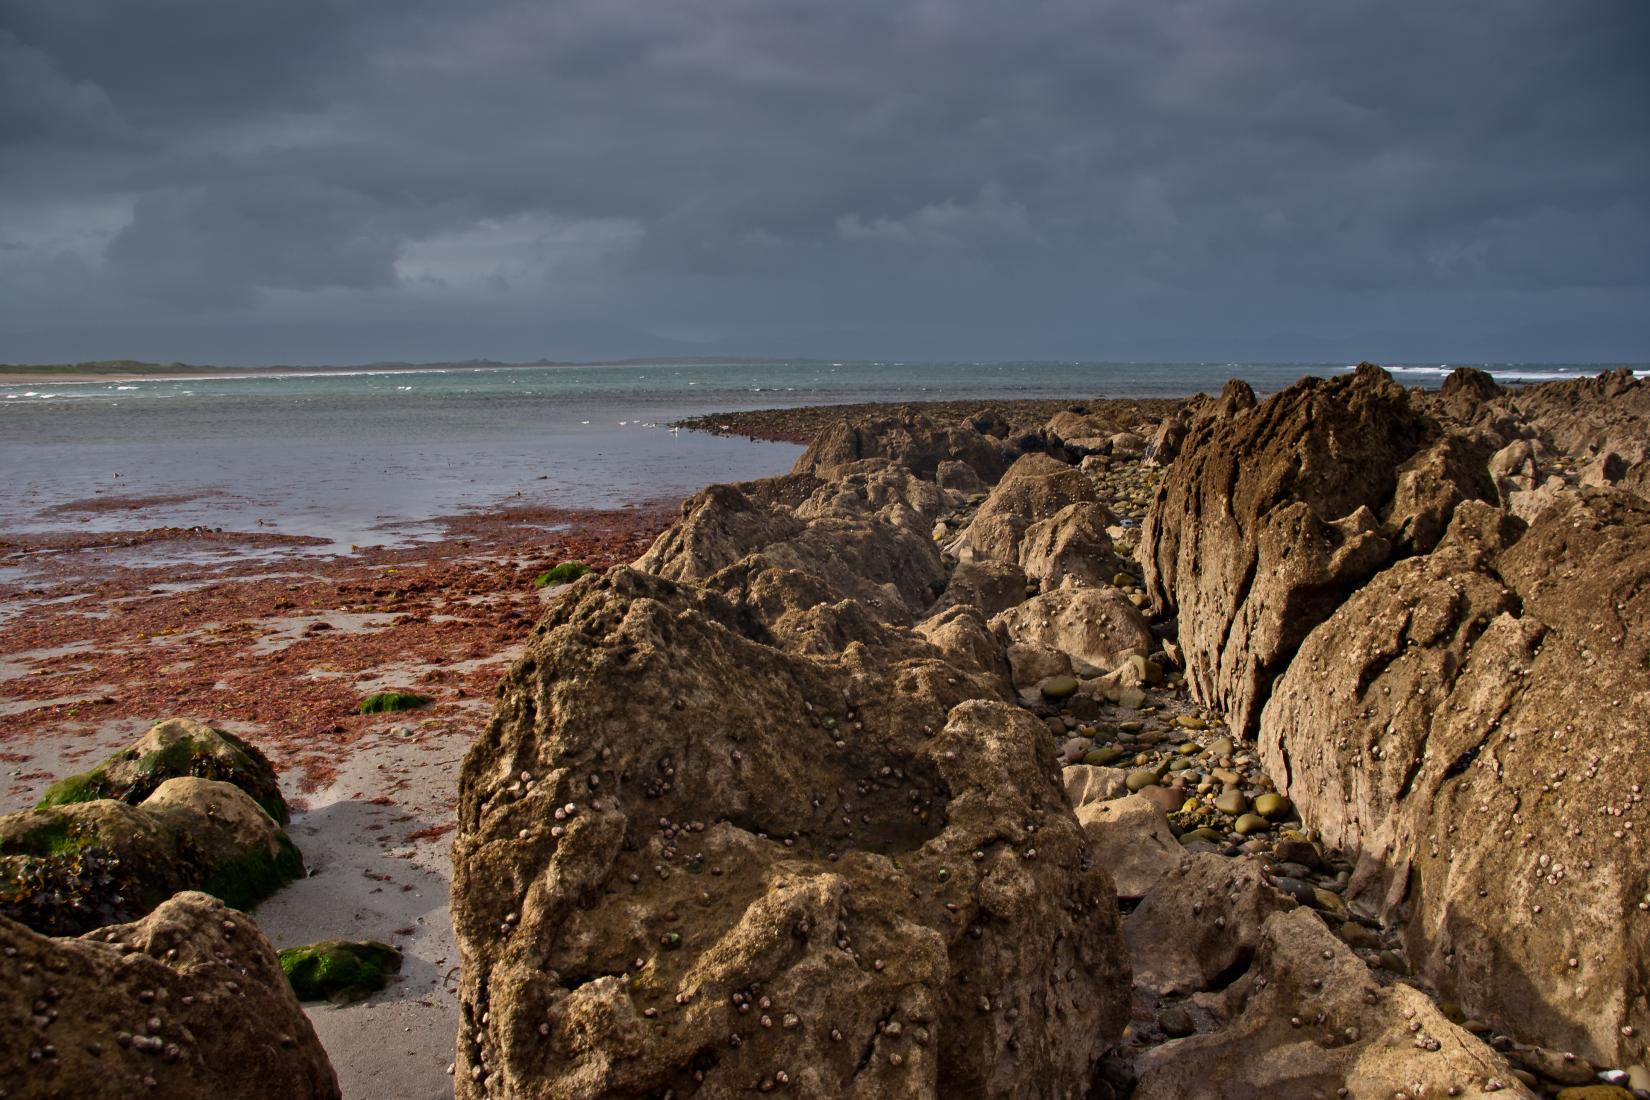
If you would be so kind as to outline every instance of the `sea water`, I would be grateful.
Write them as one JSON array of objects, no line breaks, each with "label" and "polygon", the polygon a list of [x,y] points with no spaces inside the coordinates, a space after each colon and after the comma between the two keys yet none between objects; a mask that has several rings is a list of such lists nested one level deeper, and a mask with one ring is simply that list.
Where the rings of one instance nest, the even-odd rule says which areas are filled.
[{"label": "sea water", "polygon": [[[793,362],[717,364],[668,364],[586,367],[305,370],[237,377],[37,384],[0,383],[0,465],[8,491],[0,499],[0,533],[125,530],[177,525],[321,537],[325,553],[430,535],[434,517],[519,504],[600,509],[684,495],[706,484],[781,474],[800,448],[670,429],[671,420],[703,413],[816,404],[954,399],[1159,397],[1218,391],[1228,378],[1241,377],[1265,395],[1308,375],[1329,376],[1350,369],[1344,364],[969,363]],[[1487,366],[1502,381],[1530,381],[1597,373],[1595,365]],[[1434,364],[1388,368],[1405,384],[1437,386],[1453,365]],[[62,511],[62,505],[87,499],[168,498],[136,509]]]}]

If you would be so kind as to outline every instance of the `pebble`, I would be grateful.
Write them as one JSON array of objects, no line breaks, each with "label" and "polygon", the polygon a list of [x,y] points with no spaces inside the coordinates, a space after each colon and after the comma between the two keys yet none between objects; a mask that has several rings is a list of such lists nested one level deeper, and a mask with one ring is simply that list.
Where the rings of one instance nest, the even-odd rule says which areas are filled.
[{"label": "pebble", "polygon": [[1240,835],[1245,836],[1266,829],[1269,825],[1265,818],[1254,813],[1245,813],[1237,819],[1234,825],[1234,830]]},{"label": "pebble", "polygon": [[1171,1038],[1179,1038],[1193,1034],[1196,1029],[1190,1014],[1183,1008],[1175,1005],[1162,1011],[1159,1016],[1158,1022],[1165,1035]]},{"label": "pebble", "polygon": [[1183,792],[1153,784],[1141,789],[1138,794],[1154,804],[1166,814],[1171,814],[1181,809],[1185,801],[1185,796]]},{"label": "pebble", "polygon": [[1215,799],[1215,808],[1221,812],[1232,815],[1245,815],[1249,808],[1249,802],[1247,798],[1241,791],[1229,790],[1224,792]]},{"label": "pebble", "polygon": [[1052,677],[1042,682],[1041,691],[1044,698],[1055,701],[1067,699],[1076,694],[1079,684],[1075,677],[1067,675]]},{"label": "pebble", "polygon": [[1158,772],[1148,767],[1130,772],[1126,778],[1125,785],[1131,793],[1138,793],[1148,786],[1157,784],[1160,777]]},{"label": "pebble", "polygon": [[1274,793],[1268,793],[1260,796],[1255,800],[1254,807],[1256,813],[1269,820],[1286,816],[1291,810],[1291,804],[1287,797]]}]

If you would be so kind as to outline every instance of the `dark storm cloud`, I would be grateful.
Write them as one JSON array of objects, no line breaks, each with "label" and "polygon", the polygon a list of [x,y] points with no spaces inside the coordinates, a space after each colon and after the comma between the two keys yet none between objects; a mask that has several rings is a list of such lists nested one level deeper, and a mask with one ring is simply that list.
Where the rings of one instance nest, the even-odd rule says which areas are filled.
[{"label": "dark storm cloud", "polygon": [[121,355],[239,361],[623,355],[682,351],[873,356],[1647,358],[1650,326],[1650,8],[1637,0],[1485,0],[1444,5],[1381,5],[1330,0],[1107,2],[613,0],[455,4],[424,0],[152,0],[0,0],[0,360]]}]

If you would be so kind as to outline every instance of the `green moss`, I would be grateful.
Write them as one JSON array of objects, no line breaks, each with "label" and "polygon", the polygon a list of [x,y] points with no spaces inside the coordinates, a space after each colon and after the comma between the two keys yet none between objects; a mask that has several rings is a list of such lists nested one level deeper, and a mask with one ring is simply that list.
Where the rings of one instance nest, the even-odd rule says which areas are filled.
[{"label": "green moss", "polygon": [[429,705],[430,699],[416,694],[396,691],[387,691],[373,694],[363,699],[359,705],[359,711],[364,714],[402,711],[419,708]]},{"label": "green moss", "polygon": [[560,564],[536,577],[533,583],[535,588],[542,588],[551,585],[568,583],[592,571],[591,567],[582,562],[568,561]]},{"label": "green moss", "polygon": [[0,847],[1,854],[47,858],[71,854],[89,846],[96,839],[92,831],[66,817],[52,815],[50,819]]},{"label": "green moss", "polygon": [[290,881],[304,876],[304,867],[301,854],[283,831],[277,834],[277,852],[273,855],[259,845],[213,868],[199,889],[218,898],[230,907],[246,911]]},{"label": "green moss", "polygon": [[[213,731],[238,754],[227,761],[198,740],[180,739],[157,751],[138,756],[131,748],[110,756],[89,771],[62,779],[48,788],[35,808],[44,808],[112,797],[137,806],[168,779],[189,776],[232,783],[246,791],[272,819],[283,825],[289,821],[288,809],[277,787],[264,775],[273,773],[263,755],[247,742],[224,730]],[[108,770],[118,765],[134,767],[138,777],[130,781],[111,779]]]},{"label": "green moss", "polygon": [[109,796],[106,776],[102,769],[98,768],[83,774],[69,776],[49,786],[35,808],[43,809],[61,805],[92,801]]},{"label": "green moss", "polygon": [[279,951],[280,964],[298,998],[304,1001],[327,1000],[338,1002],[359,1000],[385,987],[389,975],[400,970],[402,959],[400,952],[392,946],[374,941],[338,941],[334,940]]}]

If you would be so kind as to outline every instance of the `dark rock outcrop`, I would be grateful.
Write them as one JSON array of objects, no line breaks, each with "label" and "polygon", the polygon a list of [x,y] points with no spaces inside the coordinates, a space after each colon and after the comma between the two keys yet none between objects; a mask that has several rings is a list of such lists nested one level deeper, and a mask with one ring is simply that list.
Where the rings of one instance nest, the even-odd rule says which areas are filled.
[{"label": "dark rock outcrop", "polygon": [[1,917],[0,1016],[8,1023],[7,1041],[0,1044],[0,1089],[16,1100],[74,1097],[95,1100],[151,1096],[193,1100],[333,1100],[341,1095],[329,1060],[281,972],[274,952],[251,920],[203,894],[182,892],[137,923],[106,927],[80,939],[46,937]]},{"label": "dark rock outcrop", "polygon": [[842,468],[868,458],[886,459],[905,468],[918,477],[933,481],[941,463],[956,462],[966,465],[985,483],[995,483],[1018,455],[1000,439],[1008,431],[1007,424],[987,413],[964,425],[936,424],[910,408],[902,408],[895,416],[853,421],[841,420],[818,435],[793,467],[793,474],[811,473],[828,479]]},{"label": "dark rock outcrop", "polygon": [[503,685],[494,719],[465,760],[455,853],[454,917],[464,965],[457,1095],[642,1096],[674,1089],[721,1097],[767,1087],[806,1097],[1079,1095],[1127,1016],[1127,981],[1111,884],[1102,868],[1088,864],[1081,830],[1066,803],[1047,730],[1026,712],[988,701],[997,684],[952,662],[911,631],[866,621],[839,651],[809,657],[751,641],[728,599],[638,571],[618,569],[576,583],[551,609]]}]

